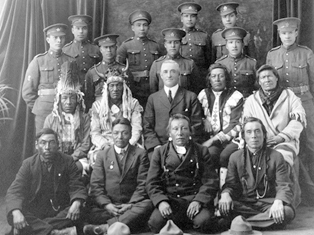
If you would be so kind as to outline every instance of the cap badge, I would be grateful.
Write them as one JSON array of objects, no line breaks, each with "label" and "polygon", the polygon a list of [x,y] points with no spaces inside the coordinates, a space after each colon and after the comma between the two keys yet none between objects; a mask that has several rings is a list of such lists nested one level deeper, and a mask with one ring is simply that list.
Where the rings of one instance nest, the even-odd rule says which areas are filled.
[{"label": "cap badge", "polygon": [[139,14],[139,17],[143,17],[143,15],[141,14]]},{"label": "cap badge", "polygon": [[110,41],[110,38],[108,37],[104,40],[109,41]]},{"label": "cap badge", "polygon": [[229,7],[225,6],[223,7],[223,11],[225,11],[229,9],[227,8]]},{"label": "cap badge", "polygon": [[231,36],[236,35],[234,31],[229,35]]},{"label": "cap badge", "polygon": [[84,20],[80,19],[77,21],[81,22]]},{"label": "cap badge", "polygon": [[169,35],[171,36],[175,36],[173,32]]},{"label": "cap badge", "polygon": [[56,31],[59,31],[57,32],[61,31],[61,28],[57,28]]},{"label": "cap badge", "polygon": [[192,7],[193,6],[189,6],[188,10],[189,8],[191,11]]}]

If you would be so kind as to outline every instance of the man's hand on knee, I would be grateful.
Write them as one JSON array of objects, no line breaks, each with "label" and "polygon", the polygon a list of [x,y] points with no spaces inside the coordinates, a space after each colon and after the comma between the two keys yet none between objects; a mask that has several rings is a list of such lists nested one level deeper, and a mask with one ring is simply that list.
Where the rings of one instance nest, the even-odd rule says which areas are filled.
[{"label": "man's hand on knee", "polygon": [[15,229],[19,230],[24,228],[28,226],[29,226],[29,225],[26,220],[24,216],[20,210],[17,209],[12,211],[13,221],[13,225]]}]

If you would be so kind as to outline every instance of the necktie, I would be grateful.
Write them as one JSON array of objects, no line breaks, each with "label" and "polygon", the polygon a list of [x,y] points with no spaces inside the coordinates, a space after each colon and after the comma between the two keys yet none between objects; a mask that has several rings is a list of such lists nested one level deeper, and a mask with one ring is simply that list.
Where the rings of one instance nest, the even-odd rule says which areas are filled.
[{"label": "necktie", "polygon": [[172,98],[172,94],[170,88],[168,94],[168,99],[171,105],[173,99]]},{"label": "necktie", "polygon": [[120,154],[118,154],[120,162],[121,160],[122,162],[124,155],[125,157],[125,150],[123,149],[122,148]]},{"label": "necktie", "polygon": [[211,123],[214,134],[218,133],[220,129],[220,125],[219,108],[219,101],[220,95],[221,93],[214,92],[215,96],[215,101],[213,107]]},{"label": "necktie", "polygon": [[44,161],[42,162],[44,167],[46,168],[44,169],[48,171],[46,172],[50,172],[52,166],[52,162],[50,161]]}]

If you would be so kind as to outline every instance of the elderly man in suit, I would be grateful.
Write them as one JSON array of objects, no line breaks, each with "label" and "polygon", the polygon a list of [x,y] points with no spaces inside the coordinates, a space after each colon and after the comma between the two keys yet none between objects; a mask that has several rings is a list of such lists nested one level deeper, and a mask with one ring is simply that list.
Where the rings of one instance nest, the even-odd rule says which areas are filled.
[{"label": "elderly man in suit", "polygon": [[41,130],[36,136],[36,148],[39,152],[23,161],[22,165],[14,181],[9,188],[6,195],[7,217],[9,224],[13,226],[16,234],[58,235],[67,234],[76,235],[76,227],[70,227],[78,223],[81,216],[81,208],[87,197],[87,191],[82,182],[81,177],[73,158],[58,151],[58,140],[57,133],[51,129],[47,128]]},{"label": "elderly man in suit", "polygon": [[155,207],[155,209],[148,222],[152,232],[156,233],[166,225],[168,219],[172,219],[175,224],[184,229],[194,229],[207,233],[212,226],[212,219],[214,211],[214,199],[218,190],[218,177],[214,168],[213,158],[209,153],[207,148],[196,143],[190,139],[191,133],[191,127],[189,118],[181,114],[175,114],[170,118],[167,129],[170,138],[168,142],[159,148],[155,150],[151,160],[147,178],[147,192]]},{"label": "elderly man in suit", "polygon": [[162,63],[160,74],[163,81],[164,87],[160,90],[149,96],[144,115],[144,129],[145,147],[151,155],[154,149],[164,144],[168,141],[168,135],[166,129],[170,116],[177,113],[181,113],[190,118],[192,131],[197,140],[196,134],[201,135],[203,128],[202,118],[204,117],[201,105],[197,98],[196,94],[183,88],[178,85],[180,77],[180,68],[178,63],[173,60],[167,60]]},{"label": "elderly man in suit", "polygon": [[223,224],[228,228],[233,218],[238,215],[244,216],[251,225],[255,227],[267,227],[276,225],[284,225],[293,219],[295,215],[294,209],[291,204],[293,199],[292,183],[289,177],[288,165],[285,161],[283,156],[280,152],[269,147],[267,143],[270,139],[267,135],[267,128],[260,119],[253,117],[249,117],[244,120],[242,135],[245,141],[245,148],[237,151],[231,155],[228,167],[228,171],[225,185],[223,187],[219,204],[219,209],[225,220]]},{"label": "elderly man in suit", "polygon": [[133,233],[144,227],[152,211],[153,206],[145,190],[145,186],[149,162],[147,156],[146,151],[140,148],[129,144],[132,127],[128,119],[121,117],[112,122],[112,133],[114,142],[113,146],[109,147],[102,151],[98,152],[91,178],[91,195],[93,203],[89,218],[89,222],[100,225],[86,225],[84,228],[85,235],[94,234],[106,233],[109,226],[118,221],[122,222],[130,227],[130,229]]}]

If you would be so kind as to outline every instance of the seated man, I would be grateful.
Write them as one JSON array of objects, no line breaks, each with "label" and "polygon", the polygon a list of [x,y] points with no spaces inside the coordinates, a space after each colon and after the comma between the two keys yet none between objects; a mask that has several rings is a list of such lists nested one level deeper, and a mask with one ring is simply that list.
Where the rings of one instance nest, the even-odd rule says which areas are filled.
[{"label": "seated man", "polygon": [[206,141],[202,144],[210,149],[209,151],[215,162],[215,167],[217,170],[220,166],[220,177],[221,185],[223,184],[225,177],[229,158],[232,153],[238,149],[234,144],[229,144],[234,137],[237,137],[240,130],[240,125],[239,120],[241,116],[243,107],[243,95],[238,91],[231,87],[231,79],[226,67],[220,64],[214,64],[209,67],[208,88],[204,89],[199,93],[198,98],[202,105],[206,119],[203,120],[207,137],[205,134]]},{"label": "seated man", "polygon": [[219,204],[220,213],[225,217],[223,225],[229,228],[232,219],[238,215],[244,216],[251,225],[255,227],[267,227],[275,224],[284,225],[294,219],[295,213],[291,204],[293,199],[292,183],[289,177],[288,165],[285,161],[281,153],[267,146],[267,132],[261,120],[254,117],[250,117],[245,119],[243,126],[242,135],[246,143],[244,149],[239,150],[231,155],[228,167],[228,171],[226,181],[223,187]]},{"label": "seated man", "polygon": [[84,103],[83,94],[80,90],[81,86],[79,80],[77,65],[73,62],[65,62],[61,67],[61,75],[56,90],[56,94],[53,111],[47,117],[44,124],[44,128],[50,128],[57,132],[59,136],[60,151],[64,153],[72,156],[79,170],[85,173],[89,171],[89,165],[87,159],[87,154],[91,146],[90,135],[90,116],[84,113],[85,104]]},{"label": "seated man", "polygon": [[96,100],[93,104],[92,108],[91,129],[91,140],[94,145],[90,153],[90,163],[94,164],[97,151],[104,149],[106,147],[113,145],[112,126],[112,122],[119,117],[127,118],[131,122],[132,128],[132,134],[130,140],[130,145],[136,145],[140,139],[142,132],[142,115],[143,109],[137,99],[133,98],[130,90],[124,81],[125,75],[116,69],[109,69],[107,81],[104,85],[103,92],[101,100]]},{"label": "seated man", "polygon": [[91,178],[91,189],[90,194],[95,205],[90,211],[89,222],[97,224],[104,224],[99,226],[95,225],[85,225],[84,230],[85,234],[95,234],[106,233],[109,226],[118,221],[128,225],[132,233],[144,228],[153,209],[153,206],[145,190],[145,185],[149,163],[146,151],[140,148],[129,144],[131,138],[132,128],[130,121],[124,117],[115,119],[112,124],[112,132],[114,145],[102,151],[98,151]]},{"label": "seated man", "polygon": [[150,157],[155,147],[159,147],[167,142],[169,137],[166,129],[170,116],[177,113],[185,114],[184,115],[191,119],[191,127],[193,135],[197,138],[196,134],[201,135],[203,127],[202,122],[203,114],[201,106],[197,98],[196,94],[183,88],[178,85],[180,78],[180,68],[178,63],[172,60],[165,60],[162,65],[160,74],[164,84],[164,88],[149,96],[144,115],[144,131],[145,145]]},{"label": "seated man", "polygon": [[23,161],[22,165],[17,174],[15,179],[9,188],[6,195],[7,217],[8,223],[14,227],[17,233],[21,235],[36,234],[45,235],[76,234],[76,227],[66,228],[78,224],[82,224],[79,220],[81,216],[81,207],[87,197],[87,191],[81,180],[81,176],[72,158],[58,151],[58,136],[53,130],[46,128],[40,131],[36,136],[35,146],[39,152]]},{"label": "seated man", "polygon": [[254,94],[247,98],[243,110],[243,117],[253,117],[260,118],[266,128],[267,134],[267,145],[275,149],[282,154],[285,160],[289,163],[293,185],[294,199],[292,204],[296,207],[300,202],[300,191],[298,179],[299,165],[298,152],[299,154],[299,138],[305,124],[306,123],[305,112],[300,99],[289,89],[282,88],[279,83],[279,75],[276,69],[269,65],[263,65],[258,69],[257,74],[260,89]]},{"label": "seated man", "polygon": [[149,225],[153,233],[158,233],[165,225],[170,218],[178,227],[188,229],[193,228],[202,232],[206,232],[212,227],[212,219],[214,212],[214,199],[218,190],[218,178],[214,166],[213,160],[209,153],[207,148],[197,144],[190,139],[191,135],[191,127],[189,118],[180,114],[175,114],[170,118],[167,129],[170,140],[165,144],[159,148],[155,149],[153,156],[151,160],[147,178],[147,192],[155,207],[155,208],[149,220]]}]

